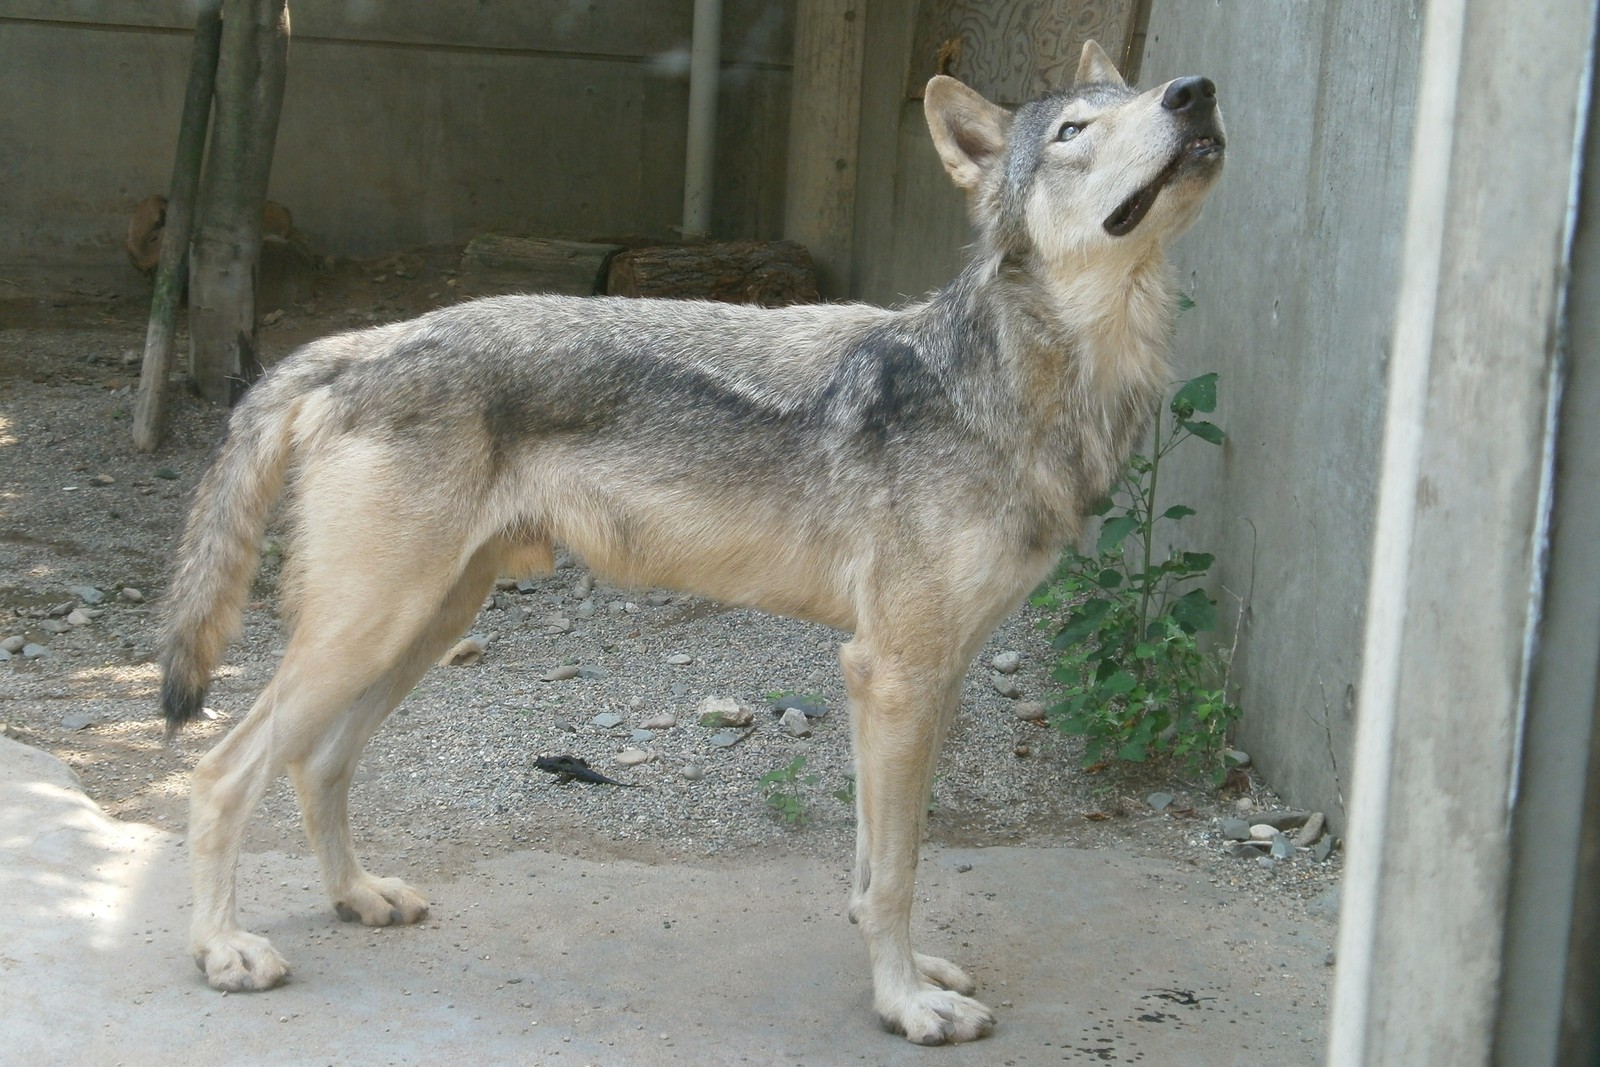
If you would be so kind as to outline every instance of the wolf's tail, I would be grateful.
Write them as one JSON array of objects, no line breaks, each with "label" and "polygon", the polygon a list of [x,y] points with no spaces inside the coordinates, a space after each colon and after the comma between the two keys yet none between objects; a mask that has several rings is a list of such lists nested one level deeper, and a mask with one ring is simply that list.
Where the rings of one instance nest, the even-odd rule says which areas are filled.
[{"label": "wolf's tail", "polygon": [[259,562],[262,537],[282,489],[291,456],[291,428],[299,404],[282,377],[261,380],[235,411],[212,464],[200,482],[180,546],[175,571],[164,602],[164,645],[161,660],[163,680],[161,697],[169,738],[200,714],[211,675],[239,625],[243,603]]}]

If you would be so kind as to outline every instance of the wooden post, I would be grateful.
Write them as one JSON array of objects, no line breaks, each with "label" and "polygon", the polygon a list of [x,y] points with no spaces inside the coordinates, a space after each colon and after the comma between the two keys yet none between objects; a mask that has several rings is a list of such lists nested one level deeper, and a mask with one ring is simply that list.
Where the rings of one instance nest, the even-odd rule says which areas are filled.
[{"label": "wooden post", "polygon": [[220,0],[203,0],[198,14],[190,68],[166,214],[133,425],[133,442],[139,452],[152,452],[159,444],[164,432],[165,395],[171,360],[177,307],[184,290],[189,242],[209,120],[222,29]]},{"label": "wooden post", "polygon": [[787,239],[797,241],[809,248],[817,271],[819,289],[825,297],[840,298],[850,295],[866,5],[859,0],[800,0],[796,21],[784,235]]},{"label": "wooden post", "polygon": [[233,404],[257,374],[255,284],[261,241],[261,223],[285,79],[289,30],[287,0],[224,0],[221,54],[216,83],[216,118],[190,267],[190,324],[192,373],[201,394],[217,403]]}]

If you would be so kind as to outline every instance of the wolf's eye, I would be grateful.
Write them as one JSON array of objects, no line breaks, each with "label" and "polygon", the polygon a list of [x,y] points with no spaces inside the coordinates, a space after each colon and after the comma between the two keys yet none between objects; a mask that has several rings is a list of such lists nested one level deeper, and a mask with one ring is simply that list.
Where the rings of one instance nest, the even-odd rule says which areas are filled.
[{"label": "wolf's eye", "polygon": [[1064,124],[1059,128],[1056,140],[1062,142],[1073,139],[1081,133],[1085,124],[1069,122]]}]

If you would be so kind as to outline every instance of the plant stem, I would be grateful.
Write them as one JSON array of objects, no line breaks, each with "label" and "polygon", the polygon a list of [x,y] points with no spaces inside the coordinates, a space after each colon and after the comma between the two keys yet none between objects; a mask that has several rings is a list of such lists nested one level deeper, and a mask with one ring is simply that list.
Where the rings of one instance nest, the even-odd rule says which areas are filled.
[{"label": "plant stem", "polygon": [[1141,565],[1147,578],[1142,584],[1136,641],[1145,641],[1148,628],[1148,616],[1153,584],[1150,579],[1156,494],[1161,456],[1161,419],[1159,411],[1154,419],[1153,446],[1151,451],[1150,478],[1144,492],[1144,515],[1141,524],[1141,535],[1143,557]]}]

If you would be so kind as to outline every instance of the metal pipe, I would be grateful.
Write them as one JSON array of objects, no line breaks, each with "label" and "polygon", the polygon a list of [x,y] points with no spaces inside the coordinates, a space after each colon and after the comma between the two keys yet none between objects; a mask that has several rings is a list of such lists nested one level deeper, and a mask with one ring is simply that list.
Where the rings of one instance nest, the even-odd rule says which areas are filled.
[{"label": "metal pipe", "polygon": [[722,1],[718,0],[694,0],[684,193],[683,236],[690,240],[702,240],[709,236],[714,166],[720,60]]}]

